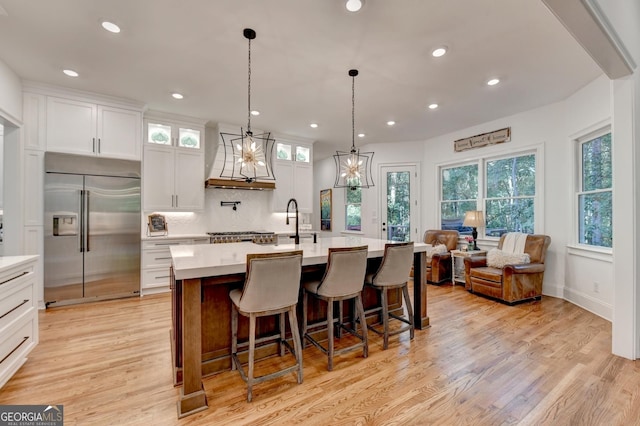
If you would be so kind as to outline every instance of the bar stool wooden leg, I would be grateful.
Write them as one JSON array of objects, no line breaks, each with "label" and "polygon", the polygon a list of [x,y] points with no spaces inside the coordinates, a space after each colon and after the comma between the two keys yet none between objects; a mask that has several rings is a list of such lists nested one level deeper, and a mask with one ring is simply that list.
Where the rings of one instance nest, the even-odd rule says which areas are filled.
[{"label": "bar stool wooden leg", "polygon": [[285,329],[286,331],[285,322],[285,316],[284,318],[285,313],[282,313],[278,314],[279,319],[280,335],[279,347],[280,351],[280,356],[284,356],[285,354],[285,346],[283,343],[285,339]]},{"label": "bar stool wooden leg", "polygon": [[358,296],[355,300],[354,306],[353,323],[353,329],[357,331],[356,326],[356,310],[361,324],[361,331],[363,338],[363,356],[364,358],[368,357],[368,337],[366,320],[362,300],[362,296]]},{"label": "bar stool wooden leg", "polygon": [[329,298],[327,304],[328,302],[327,311],[327,322],[328,344],[328,370],[332,372],[333,366],[334,344],[333,316],[333,306],[334,302],[333,298]]},{"label": "bar stool wooden leg", "polygon": [[387,288],[381,288],[381,297],[383,328],[383,348],[385,351],[388,347],[389,339],[389,316],[388,309],[387,292]]},{"label": "bar stool wooden leg", "polygon": [[297,379],[299,384],[303,382],[303,370],[302,347],[298,326],[296,312],[295,307],[292,307],[288,313],[291,331],[292,331],[293,344],[295,353],[296,360],[298,365],[298,370]]},{"label": "bar stool wooden leg", "polygon": [[413,317],[413,311],[411,303],[409,297],[408,287],[406,284],[402,289],[407,309],[408,317],[410,325],[410,339],[414,339],[414,329],[415,329]]},{"label": "bar stool wooden leg", "polygon": [[248,390],[247,397],[247,401],[251,403],[252,397],[252,387],[254,383],[254,369],[255,347],[256,321],[256,315],[252,312],[249,319],[250,323],[249,332],[249,353],[247,385]]},{"label": "bar stool wooden leg", "polygon": [[339,340],[342,336],[342,332],[343,316],[343,305],[344,301],[340,300],[339,302],[338,300],[338,320],[336,332],[336,336]]}]

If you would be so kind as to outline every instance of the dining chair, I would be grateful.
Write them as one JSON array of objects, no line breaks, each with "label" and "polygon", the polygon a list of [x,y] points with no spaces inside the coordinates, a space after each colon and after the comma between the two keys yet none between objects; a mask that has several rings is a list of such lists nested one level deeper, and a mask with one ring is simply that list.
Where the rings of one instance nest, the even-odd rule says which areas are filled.
[{"label": "dining chair", "polygon": [[[362,300],[362,292],[366,270],[368,246],[358,246],[343,248],[329,248],[327,266],[323,278],[319,281],[306,282],[303,286],[303,324],[302,335],[304,348],[306,339],[328,356],[328,371],[333,370],[333,357],[362,347],[364,357],[368,357],[368,347],[367,328]],[[327,329],[327,348],[320,344],[313,336],[309,329],[307,312],[309,295],[327,302],[327,315],[326,320],[311,324],[312,328],[321,327],[317,332]],[[341,318],[334,318],[334,302],[342,304],[344,300],[355,300],[355,307],[353,315],[352,328],[343,323]],[[345,330],[360,340],[356,344],[336,350],[334,339],[334,322],[338,329],[338,338],[341,338],[341,330]],[[361,318],[361,335],[356,330],[357,318]]]},{"label": "dining chair", "polygon": [[[410,339],[414,339],[414,326],[412,305],[409,297],[408,284],[413,258],[414,247],[414,242],[404,242],[400,243],[386,243],[383,258],[380,266],[374,274],[367,274],[365,281],[366,285],[376,289],[381,295],[381,306],[368,310],[366,315],[382,311],[381,319],[383,324],[383,330],[381,331],[372,326],[368,327],[374,332],[383,336],[383,349],[388,349],[389,336],[408,331],[410,332]],[[407,311],[407,315],[403,317],[389,310],[388,291],[394,289],[401,289],[404,299],[404,305]],[[394,330],[390,330],[390,319],[394,319],[407,324]],[[398,310],[403,310],[402,305]]]},{"label": "dining chair", "polygon": [[[303,373],[302,348],[296,314],[300,285],[303,251],[296,251],[273,253],[247,254],[245,283],[242,290],[234,289],[229,294],[232,303],[231,315],[232,343],[231,348],[232,370],[238,370],[242,378],[247,384],[247,401],[251,403],[252,397],[253,385],[282,376],[291,372],[297,372],[297,383],[303,383]],[[280,357],[285,354],[285,346],[295,357],[295,365],[255,378],[254,369],[256,344],[278,340]],[[279,315],[279,333],[256,339],[256,325],[257,317]],[[247,342],[238,343],[238,313],[249,318],[249,337]],[[245,372],[238,356],[238,349],[248,346],[248,373]],[[293,343],[293,348],[285,338],[285,312],[288,316]]]}]

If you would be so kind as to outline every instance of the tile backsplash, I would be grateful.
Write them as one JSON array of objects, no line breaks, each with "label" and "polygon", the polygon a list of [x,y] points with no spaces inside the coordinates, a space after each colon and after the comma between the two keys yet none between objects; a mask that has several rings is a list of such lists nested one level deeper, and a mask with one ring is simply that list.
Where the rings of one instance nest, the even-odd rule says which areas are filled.
[{"label": "tile backsplash", "polygon": [[[205,212],[161,212],[165,216],[168,224],[169,234],[199,234],[209,232],[242,231],[259,231],[263,230],[277,232],[295,232],[295,219],[290,220],[290,225],[286,225],[286,213],[276,213],[272,212],[273,191],[218,189],[206,189],[205,194]],[[299,218],[300,224],[311,223],[311,215],[300,213]],[[231,206],[221,206],[221,201],[230,202],[240,201],[235,211]],[[153,212],[145,212],[146,215]]]}]

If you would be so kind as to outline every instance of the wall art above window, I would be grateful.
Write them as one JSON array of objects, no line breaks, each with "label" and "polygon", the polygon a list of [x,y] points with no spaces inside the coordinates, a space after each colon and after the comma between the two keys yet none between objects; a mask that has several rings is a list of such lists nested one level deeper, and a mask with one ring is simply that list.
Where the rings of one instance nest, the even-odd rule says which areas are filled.
[{"label": "wall art above window", "polygon": [[492,145],[500,143],[509,142],[511,138],[511,129],[509,127],[498,130],[454,141],[454,152],[460,152],[472,149]]}]

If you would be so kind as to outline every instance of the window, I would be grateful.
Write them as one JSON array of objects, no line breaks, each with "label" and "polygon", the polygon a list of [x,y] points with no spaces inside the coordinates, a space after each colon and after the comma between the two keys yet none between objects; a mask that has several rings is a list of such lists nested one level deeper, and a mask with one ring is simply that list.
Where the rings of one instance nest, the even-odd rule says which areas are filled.
[{"label": "window", "polygon": [[612,143],[610,130],[606,129],[606,133],[600,132],[600,135],[586,137],[578,141],[580,164],[580,176],[577,195],[578,215],[578,243],[595,246],[611,248],[613,236],[612,231],[613,214],[612,209]]},{"label": "window", "polygon": [[480,158],[471,164],[451,166],[443,166],[440,170],[441,199],[440,204],[441,229],[456,229],[462,234],[471,234],[471,228],[462,226],[466,210],[484,210],[486,225],[484,235],[488,237],[498,237],[507,232],[535,233],[536,162],[537,153],[530,151],[507,157]]},{"label": "window", "polygon": [[441,169],[441,200],[440,204],[441,218],[441,229],[445,230],[450,229],[457,230],[462,234],[471,234],[471,228],[462,226],[466,210],[477,210],[478,186],[478,164],[471,164],[462,166],[446,168]]},{"label": "window", "polygon": [[485,165],[486,187],[485,210],[486,224],[485,235],[497,237],[507,232],[513,232],[534,233],[534,211],[536,172],[536,160],[534,154],[486,161]]},{"label": "window", "polygon": [[361,187],[357,187],[355,188],[345,188],[346,194],[346,201],[345,205],[346,209],[346,230],[361,231],[361,205],[362,193]]}]

